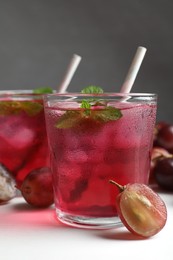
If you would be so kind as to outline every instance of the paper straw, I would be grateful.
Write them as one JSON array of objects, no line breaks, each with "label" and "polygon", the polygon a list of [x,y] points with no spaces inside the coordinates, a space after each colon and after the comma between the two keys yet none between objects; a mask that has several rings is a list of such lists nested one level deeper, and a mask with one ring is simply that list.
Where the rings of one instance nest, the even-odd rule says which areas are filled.
[{"label": "paper straw", "polygon": [[68,67],[65,75],[60,85],[58,86],[57,91],[59,93],[65,93],[68,87],[75,72],[81,60],[81,57],[79,55],[75,54],[74,54]]},{"label": "paper straw", "polygon": [[120,91],[122,93],[130,93],[132,87],[136,78],[138,72],[142,62],[147,49],[144,47],[139,46],[137,49],[136,53],[132,61],[131,65],[129,69],[126,77]]}]

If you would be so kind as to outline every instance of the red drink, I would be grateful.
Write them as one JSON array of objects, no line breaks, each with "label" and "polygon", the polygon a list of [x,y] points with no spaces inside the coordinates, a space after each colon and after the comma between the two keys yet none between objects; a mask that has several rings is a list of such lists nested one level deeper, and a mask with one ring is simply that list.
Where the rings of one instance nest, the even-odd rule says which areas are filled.
[{"label": "red drink", "polygon": [[[100,123],[95,121],[88,116],[76,123],[71,125],[66,111],[70,111],[71,119],[73,123],[73,114],[80,110],[80,103],[69,101],[57,102],[49,100],[45,108],[46,122],[51,154],[51,165],[54,177],[55,204],[58,216],[61,221],[74,225],[79,224],[92,226],[93,225],[102,227],[112,225],[116,215],[115,198],[118,192],[115,187],[109,183],[110,178],[122,185],[135,182],[146,183],[148,182],[150,166],[150,152],[152,147],[153,133],[153,129],[155,124],[156,110],[156,103],[152,101],[138,101],[132,102],[128,101],[124,102],[110,101],[109,106],[119,108],[123,116],[117,120],[112,120]],[[94,113],[103,112],[104,108],[99,106],[93,106]],[[65,127],[62,124],[62,118],[69,121]]]},{"label": "red drink", "polygon": [[24,178],[31,170],[49,165],[49,157],[45,124],[44,111],[43,104],[42,95],[31,94],[27,94],[27,92],[23,92],[23,94],[15,93],[12,91],[7,94],[4,90],[4,92],[0,94],[0,159],[0,163],[6,166],[11,172],[15,177],[18,183],[20,184]]}]

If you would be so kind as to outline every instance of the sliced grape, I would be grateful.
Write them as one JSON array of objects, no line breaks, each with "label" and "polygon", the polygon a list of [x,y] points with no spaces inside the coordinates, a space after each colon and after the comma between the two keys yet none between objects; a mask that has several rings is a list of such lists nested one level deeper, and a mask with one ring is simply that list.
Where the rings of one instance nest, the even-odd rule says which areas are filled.
[{"label": "sliced grape", "polygon": [[121,220],[128,230],[135,234],[144,237],[149,237],[154,235],[161,231],[165,225],[167,218],[167,211],[166,206],[164,202],[161,197],[145,184],[136,183],[132,184],[128,184],[124,186],[119,185],[113,181],[109,181],[118,186],[121,191],[117,197],[116,202],[118,214]]}]

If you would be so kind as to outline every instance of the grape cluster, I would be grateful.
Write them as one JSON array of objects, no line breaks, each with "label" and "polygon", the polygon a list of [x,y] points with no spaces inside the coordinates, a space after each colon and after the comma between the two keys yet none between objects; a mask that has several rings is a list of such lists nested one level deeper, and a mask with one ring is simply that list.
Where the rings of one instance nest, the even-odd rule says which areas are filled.
[{"label": "grape cluster", "polygon": [[170,191],[173,191],[173,125],[165,122],[160,122],[156,124],[155,130],[154,143],[152,151],[151,160],[150,182],[151,183],[155,183],[159,185],[162,189]]}]

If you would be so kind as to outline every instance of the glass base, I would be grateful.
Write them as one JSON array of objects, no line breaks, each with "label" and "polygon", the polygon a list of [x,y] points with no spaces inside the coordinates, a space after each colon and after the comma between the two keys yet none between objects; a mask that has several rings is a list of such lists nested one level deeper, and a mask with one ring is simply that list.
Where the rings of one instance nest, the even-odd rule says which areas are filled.
[{"label": "glass base", "polygon": [[122,226],[122,223],[118,216],[112,217],[94,217],[78,216],[69,214],[56,209],[56,216],[59,221],[67,225],[80,228],[91,229],[110,229],[114,228],[118,226]]}]

